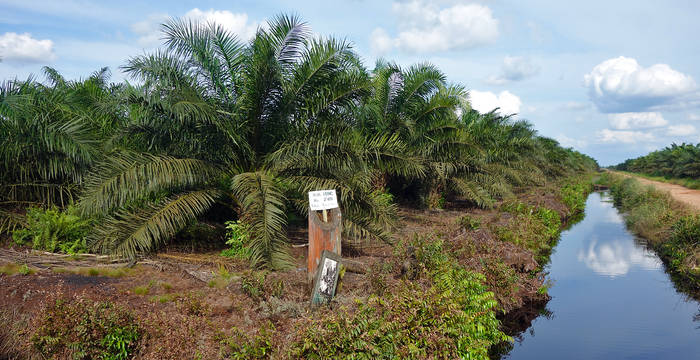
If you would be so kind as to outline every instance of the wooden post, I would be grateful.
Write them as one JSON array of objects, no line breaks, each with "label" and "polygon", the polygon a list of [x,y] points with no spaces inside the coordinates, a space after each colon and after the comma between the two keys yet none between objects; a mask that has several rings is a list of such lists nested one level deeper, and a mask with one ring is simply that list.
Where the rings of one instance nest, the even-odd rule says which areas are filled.
[{"label": "wooden post", "polygon": [[322,252],[326,250],[341,256],[342,215],[339,207],[327,210],[319,211],[309,210],[308,222],[309,236],[309,241],[308,262],[307,266],[309,283],[312,281],[320,261]]}]

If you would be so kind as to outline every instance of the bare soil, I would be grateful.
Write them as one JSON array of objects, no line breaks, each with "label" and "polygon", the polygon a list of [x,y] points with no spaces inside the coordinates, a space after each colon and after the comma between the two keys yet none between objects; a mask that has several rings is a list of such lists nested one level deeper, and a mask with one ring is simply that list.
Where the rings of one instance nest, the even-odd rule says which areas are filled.
[{"label": "bare soil", "polygon": [[657,189],[669,193],[672,198],[685,204],[696,210],[700,210],[700,190],[689,189],[680,185],[667,183],[651,180],[641,177],[618,172],[613,172],[616,174],[627,177],[633,177],[643,184],[653,186]]}]

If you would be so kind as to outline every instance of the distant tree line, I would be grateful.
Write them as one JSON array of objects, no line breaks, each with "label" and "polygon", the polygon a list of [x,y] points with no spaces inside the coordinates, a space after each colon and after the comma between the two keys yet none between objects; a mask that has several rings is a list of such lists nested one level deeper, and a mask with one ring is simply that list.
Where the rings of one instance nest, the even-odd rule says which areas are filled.
[{"label": "distant tree line", "polygon": [[634,159],[629,159],[613,167],[618,170],[641,173],[653,176],[658,176],[685,179],[700,179],[700,144],[695,145],[683,143],[681,145],[673,144],[665,148]]}]

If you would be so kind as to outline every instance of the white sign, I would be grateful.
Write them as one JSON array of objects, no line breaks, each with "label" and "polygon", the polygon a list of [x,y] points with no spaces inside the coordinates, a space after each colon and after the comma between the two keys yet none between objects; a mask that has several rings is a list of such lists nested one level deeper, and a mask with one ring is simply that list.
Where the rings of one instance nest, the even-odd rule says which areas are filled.
[{"label": "white sign", "polygon": [[323,190],[319,191],[309,191],[309,202],[310,210],[315,211],[321,210],[325,210],[339,207],[337,200],[336,194],[336,190]]}]

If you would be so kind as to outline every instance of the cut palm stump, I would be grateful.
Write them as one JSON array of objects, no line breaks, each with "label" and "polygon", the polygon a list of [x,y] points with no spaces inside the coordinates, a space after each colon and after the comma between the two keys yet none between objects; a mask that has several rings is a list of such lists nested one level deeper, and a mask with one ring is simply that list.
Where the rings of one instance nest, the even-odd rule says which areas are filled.
[{"label": "cut palm stump", "polygon": [[[320,261],[322,252],[326,250],[341,256],[342,215],[339,207],[327,210],[319,211],[310,210],[308,218],[309,236],[308,265],[307,267],[308,273],[308,281],[311,282],[313,278]],[[323,221],[323,212],[327,212],[326,217],[328,221]]]}]

